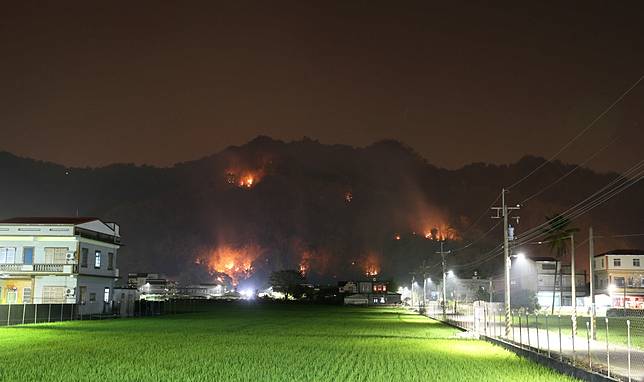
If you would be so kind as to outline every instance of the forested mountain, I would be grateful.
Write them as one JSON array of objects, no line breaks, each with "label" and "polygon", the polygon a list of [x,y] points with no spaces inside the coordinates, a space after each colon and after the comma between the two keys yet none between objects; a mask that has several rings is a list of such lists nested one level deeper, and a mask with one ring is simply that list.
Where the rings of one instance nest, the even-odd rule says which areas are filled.
[{"label": "forested mountain", "polygon": [[[0,217],[27,216],[94,216],[120,224],[124,243],[119,260],[120,271],[161,272],[184,279],[207,279],[228,274],[235,282],[249,278],[259,284],[270,270],[301,267],[312,280],[329,282],[370,272],[403,280],[424,261],[429,264],[437,263],[438,239],[447,239],[447,248],[459,248],[475,240],[474,244],[452,256],[448,261],[452,266],[472,262],[499,244],[502,234],[499,225],[482,239],[477,240],[495,224],[486,210],[502,189],[544,162],[542,158],[528,156],[511,165],[472,164],[456,170],[441,169],[430,164],[407,146],[395,141],[383,141],[361,148],[342,145],[327,145],[308,139],[288,143],[265,137],[259,137],[242,146],[229,148],[211,156],[165,168],[119,164],[98,168],[68,168],[55,164],[18,157],[6,152],[0,153]],[[521,206],[518,233],[544,222],[545,216],[564,211],[613,180],[618,174],[599,174],[583,167]],[[580,230],[578,243],[585,241],[589,224],[602,236],[638,232],[644,228],[644,184],[637,184],[572,222]],[[515,204],[546,187],[575,166],[553,161],[508,193],[510,202]],[[641,237],[599,238],[596,243],[597,251],[628,247],[644,247]],[[455,269],[465,278],[476,268],[484,275],[497,272],[501,260],[498,256],[484,263]],[[548,254],[545,246],[534,245],[524,248],[528,254]],[[583,245],[577,249],[578,253],[586,253]]]}]

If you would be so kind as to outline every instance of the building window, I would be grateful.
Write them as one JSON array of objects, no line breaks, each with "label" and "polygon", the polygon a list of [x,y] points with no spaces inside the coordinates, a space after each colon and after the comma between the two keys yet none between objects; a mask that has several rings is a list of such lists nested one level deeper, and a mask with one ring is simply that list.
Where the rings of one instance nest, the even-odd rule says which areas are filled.
[{"label": "building window", "polygon": [[616,286],[620,287],[624,287],[625,285],[625,278],[623,277],[615,277],[614,279]]},{"label": "building window", "polygon": [[614,259],[613,260],[613,266],[616,267],[621,267],[621,260],[620,258],[616,258]]},{"label": "building window", "polygon": [[89,296],[89,301],[91,302],[95,302],[96,300],[96,293],[90,293]]},{"label": "building window", "polygon": [[27,287],[23,288],[23,304],[26,304],[31,303],[31,293],[32,291],[30,287]]},{"label": "building window", "polygon": [[87,300],[87,287],[85,286],[80,286],[79,289],[80,296],[79,297],[79,301],[82,305],[86,304]]},{"label": "building window", "polygon": [[45,250],[45,264],[66,264],[66,257],[68,248],[64,247],[46,247]]},{"label": "building window", "polygon": [[0,247],[0,264],[7,264],[22,263],[22,262],[21,258],[20,261],[16,263],[16,248],[14,247]]},{"label": "building window", "polygon": [[542,270],[554,270],[556,269],[556,265],[552,263],[545,263],[543,264],[542,265]]},{"label": "building window", "polygon": [[110,289],[109,287],[105,287],[104,290],[104,301],[105,303],[109,303],[110,299]]},{"label": "building window", "polygon": [[64,303],[64,287],[45,286],[42,293],[43,303]]},{"label": "building window", "polygon": [[108,253],[108,270],[113,270],[114,262],[114,253]]},{"label": "building window", "polygon": [[94,266],[97,270],[98,269],[101,267],[101,253],[100,251],[96,251],[95,254],[95,262]]},{"label": "building window", "polygon": [[34,247],[24,247],[23,250],[23,263],[26,264],[30,265],[33,264]]},{"label": "building window", "polygon": [[83,268],[87,268],[88,266],[88,248],[82,248],[81,251],[81,267]]},{"label": "building window", "polygon": [[634,259],[633,260],[633,266],[636,267],[640,267],[640,259],[638,258]]}]

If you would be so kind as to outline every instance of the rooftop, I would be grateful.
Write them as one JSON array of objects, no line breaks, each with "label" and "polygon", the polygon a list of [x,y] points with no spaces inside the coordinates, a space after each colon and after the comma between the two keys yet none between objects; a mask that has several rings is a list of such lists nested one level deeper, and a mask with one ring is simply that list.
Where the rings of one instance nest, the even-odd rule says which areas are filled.
[{"label": "rooftop", "polygon": [[594,257],[598,257],[608,255],[644,255],[644,250],[632,249],[617,249],[594,255]]},{"label": "rooftop", "polygon": [[99,218],[93,217],[16,217],[7,219],[0,220],[0,224],[57,224],[74,225],[86,223],[91,221],[100,220]]}]

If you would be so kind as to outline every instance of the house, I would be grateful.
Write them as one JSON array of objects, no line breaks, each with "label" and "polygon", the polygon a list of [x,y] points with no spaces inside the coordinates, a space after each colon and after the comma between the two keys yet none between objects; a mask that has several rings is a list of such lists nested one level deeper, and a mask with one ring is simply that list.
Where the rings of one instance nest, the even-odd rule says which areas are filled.
[{"label": "house", "polygon": [[0,221],[0,304],[80,304],[77,313],[86,314],[109,313],[112,307],[114,282],[119,276],[117,265],[118,251],[121,245],[119,226],[93,217],[27,217],[9,219]]},{"label": "house", "polygon": [[340,293],[345,294],[344,301],[345,304],[358,305],[384,305],[401,304],[401,294],[388,291],[388,282],[374,280],[352,281],[346,281],[338,283]]},{"label": "house", "polygon": [[153,273],[128,273],[128,287],[138,290],[140,299],[152,301],[164,301],[171,297],[173,293],[173,283],[168,280],[163,274]]},{"label": "house", "polygon": [[176,291],[176,295],[178,298],[195,299],[211,299],[216,298],[223,297],[228,291],[226,287],[223,283],[202,283],[198,284],[188,285],[183,285],[177,286]]},{"label": "house", "polygon": [[[554,307],[568,306],[572,306],[572,282],[571,269],[569,265],[563,265],[552,257],[534,257],[532,258],[514,259],[512,263],[511,272],[511,286],[512,290],[526,290],[533,291],[537,298],[539,306],[543,308],[550,308],[553,304],[553,288],[554,290]],[[584,306],[584,296],[588,295],[586,284],[587,280],[586,271],[576,271],[575,278],[575,284],[577,303],[577,307]],[[556,276],[556,284],[555,281],[555,274],[558,266],[560,269]]]},{"label": "house", "polygon": [[605,308],[614,307],[623,307],[633,309],[644,309],[644,251],[640,250],[619,249],[600,254],[594,255],[594,273],[593,277],[596,306]]}]

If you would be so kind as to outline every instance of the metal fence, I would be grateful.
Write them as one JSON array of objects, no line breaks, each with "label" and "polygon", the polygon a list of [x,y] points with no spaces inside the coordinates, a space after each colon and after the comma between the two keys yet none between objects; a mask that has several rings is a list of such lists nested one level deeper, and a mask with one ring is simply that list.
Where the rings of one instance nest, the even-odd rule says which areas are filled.
[{"label": "metal fence", "polygon": [[429,301],[422,310],[426,315],[480,335],[508,342],[520,347],[582,368],[600,373],[619,380],[632,381],[644,381],[644,310],[608,310],[606,316],[595,318],[594,323],[591,316],[586,314],[578,315],[574,321],[570,312],[528,312],[522,309],[512,311],[510,325],[506,333],[505,313],[503,303],[489,303],[480,301],[473,303],[448,302],[443,313],[443,307],[437,302]]},{"label": "metal fence", "polygon": [[203,310],[207,305],[205,300],[174,299],[163,301],[151,301],[143,300],[129,302],[127,306],[115,303],[108,307],[104,313],[84,313],[84,306],[77,304],[54,303],[46,304],[0,304],[0,326],[4,326],[79,320],[89,320],[132,317],[147,317],[171,314],[198,312]]}]

